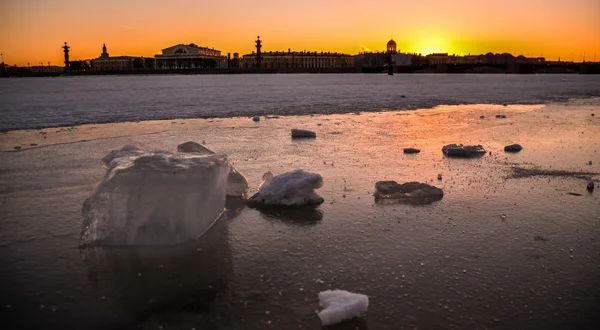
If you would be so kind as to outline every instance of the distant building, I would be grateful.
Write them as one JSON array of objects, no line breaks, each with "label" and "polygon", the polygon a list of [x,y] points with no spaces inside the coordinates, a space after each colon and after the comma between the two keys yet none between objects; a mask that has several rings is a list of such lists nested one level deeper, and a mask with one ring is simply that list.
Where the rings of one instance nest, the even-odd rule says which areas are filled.
[{"label": "distant building", "polygon": [[429,65],[446,64],[450,64],[450,58],[448,54],[449,53],[433,53],[426,56],[427,61]]},{"label": "distant building", "polygon": [[232,58],[229,62],[229,67],[232,68],[240,68],[241,66],[242,61],[238,53],[237,52],[233,54],[233,60]]},{"label": "distant building", "polygon": [[397,43],[392,39],[387,43],[385,52],[361,52],[354,57],[354,65],[359,68],[381,68],[388,65],[389,60],[391,60],[392,66],[396,67],[403,66],[411,66],[413,55],[409,54],[401,53],[397,51]]},{"label": "distant building", "polygon": [[240,67],[247,69],[254,68],[279,69],[307,69],[330,68],[351,68],[353,65],[353,56],[346,54],[334,52],[319,52],[293,51],[289,48],[288,51],[276,51],[262,52],[262,41],[258,36],[255,42],[256,51],[242,56]]},{"label": "distant building", "polygon": [[181,44],[162,49],[162,54],[155,55],[155,64],[157,69],[196,69],[200,68],[221,69],[226,69],[228,64],[228,60],[226,56],[222,56],[220,50],[216,50],[213,48],[202,47],[193,43],[187,44],[189,45]]},{"label": "distant building", "polygon": [[541,57],[530,58],[520,55],[516,57],[509,53],[495,54],[490,52],[484,55],[486,64],[495,64],[499,65],[512,64],[541,64],[546,62],[545,58]]},{"label": "distant building", "polygon": [[64,71],[64,67],[60,66],[53,66],[47,65],[49,66],[38,65],[40,66],[29,66],[28,69],[31,72],[56,72],[54,73],[62,72]]},{"label": "distant building", "polygon": [[427,64],[432,65],[444,64],[449,65],[503,65],[526,64],[536,64],[545,63],[545,58],[542,57],[530,58],[520,55],[516,57],[508,53],[496,54],[490,53],[483,55],[472,55],[470,54],[465,56],[455,55],[450,55],[447,53],[434,53],[426,56]]},{"label": "distant building", "polygon": [[[288,51],[262,52],[261,57],[261,68],[273,69],[296,68],[305,69],[328,68],[349,68],[353,67],[353,56],[348,54],[333,52],[323,52],[291,51],[289,48]],[[254,52],[242,56],[243,69],[253,68],[257,67],[256,56]]]},{"label": "distant building", "polygon": [[91,60],[91,66],[93,71],[125,71],[134,69],[136,60],[139,61],[140,57],[124,56],[114,56],[112,57],[108,54],[107,49],[104,43],[100,57]]}]

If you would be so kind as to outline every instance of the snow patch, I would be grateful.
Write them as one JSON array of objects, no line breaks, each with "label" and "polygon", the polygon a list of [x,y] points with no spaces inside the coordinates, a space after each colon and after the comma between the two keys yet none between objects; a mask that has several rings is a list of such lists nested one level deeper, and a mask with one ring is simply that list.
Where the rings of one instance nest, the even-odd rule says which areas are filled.
[{"label": "snow patch", "polygon": [[270,172],[265,173],[258,192],[248,201],[256,206],[297,206],[310,204],[315,205],[323,203],[323,198],[314,191],[323,186],[323,179],[320,174],[312,173],[301,170],[296,170],[291,172],[285,173],[275,176]]},{"label": "snow patch", "polygon": [[367,309],[369,304],[368,296],[361,294],[352,293],[344,290],[328,290],[319,293],[319,306],[324,309],[317,314],[324,326],[336,324],[346,320],[361,316]]}]

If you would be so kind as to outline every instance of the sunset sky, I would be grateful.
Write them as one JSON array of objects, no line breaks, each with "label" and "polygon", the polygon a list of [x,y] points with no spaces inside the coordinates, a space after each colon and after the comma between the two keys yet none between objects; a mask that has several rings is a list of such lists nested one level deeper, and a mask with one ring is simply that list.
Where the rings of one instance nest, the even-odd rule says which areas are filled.
[{"label": "sunset sky", "polygon": [[62,45],[66,40],[71,47],[71,59],[88,59],[98,57],[105,41],[110,55],[154,56],[163,48],[180,43],[194,43],[228,52],[251,53],[257,34],[263,39],[263,50],[288,50],[336,51],[354,54],[362,50],[383,50],[390,37],[394,38],[402,52],[429,53],[443,51],[459,54],[495,52],[505,52],[556,59],[580,61],[585,51],[587,61],[600,60],[600,0],[452,0],[405,1],[395,0],[363,1],[341,0],[45,0],[0,0],[0,50],[6,63],[21,65],[47,63],[62,65]]}]

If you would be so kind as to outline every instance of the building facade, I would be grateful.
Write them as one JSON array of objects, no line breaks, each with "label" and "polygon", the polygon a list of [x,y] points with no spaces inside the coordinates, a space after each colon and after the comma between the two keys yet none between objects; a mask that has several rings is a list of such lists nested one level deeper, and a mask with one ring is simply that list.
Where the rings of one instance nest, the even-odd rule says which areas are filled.
[{"label": "building facade", "polygon": [[100,57],[91,60],[91,67],[93,71],[126,71],[134,69],[134,62],[140,57],[124,56],[110,56],[107,51],[106,45],[104,43]]},{"label": "building facade", "polygon": [[161,54],[155,55],[155,65],[157,69],[226,69],[228,64],[228,60],[226,56],[222,56],[220,50],[215,50],[214,48],[202,47],[192,43],[187,45],[183,44],[180,44],[163,49]]},{"label": "building facade", "polygon": [[[288,50],[287,52],[283,51],[271,52],[262,52],[261,57],[261,67],[267,69],[284,69],[288,68],[305,69],[330,68],[349,68],[353,67],[353,56],[346,54],[334,52],[308,52],[304,51],[300,52]],[[257,56],[255,52],[250,53],[242,56],[242,67],[246,69],[254,68],[258,67],[256,60]]]}]

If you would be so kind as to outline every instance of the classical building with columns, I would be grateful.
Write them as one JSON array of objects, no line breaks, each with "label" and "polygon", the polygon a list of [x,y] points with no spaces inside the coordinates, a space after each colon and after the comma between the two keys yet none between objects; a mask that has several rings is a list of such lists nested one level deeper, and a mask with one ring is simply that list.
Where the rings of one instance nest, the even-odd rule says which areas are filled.
[{"label": "classical building with columns", "polygon": [[296,51],[274,51],[265,52],[261,50],[262,46],[262,41],[259,36],[256,41],[256,51],[242,56],[241,67],[247,69],[255,68],[276,69],[309,69],[332,68],[349,68],[353,67],[353,55],[334,52],[318,52]]},{"label": "classical building with columns", "polygon": [[[262,59],[261,67],[267,69],[300,68],[308,69],[321,68],[348,68],[353,67],[353,56],[346,54],[334,52],[318,52],[296,51],[287,50],[289,51],[263,52],[261,55]],[[243,55],[242,61],[244,68],[253,68],[257,67],[256,62],[256,54],[254,53]]]},{"label": "classical building with columns", "polygon": [[156,69],[196,69],[200,68],[211,69],[227,69],[227,57],[221,55],[221,51],[213,48],[202,47],[192,43],[187,45],[181,44],[162,49],[162,54],[155,55]]}]

